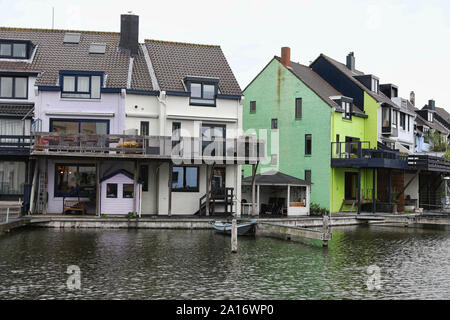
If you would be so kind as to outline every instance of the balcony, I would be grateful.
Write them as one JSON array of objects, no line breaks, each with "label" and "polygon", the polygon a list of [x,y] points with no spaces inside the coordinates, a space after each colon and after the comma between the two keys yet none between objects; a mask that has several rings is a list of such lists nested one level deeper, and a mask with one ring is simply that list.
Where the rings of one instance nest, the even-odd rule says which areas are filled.
[{"label": "balcony", "polygon": [[450,159],[446,159],[446,158],[427,155],[423,154],[424,155],[409,155],[408,160],[408,165],[409,169],[418,170],[432,171],[446,173],[450,173]]},{"label": "balcony", "polygon": [[352,142],[331,142],[331,166],[337,168],[380,168],[403,169],[408,169],[408,156],[397,151],[392,151],[377,149],[370,149],[370,142],[364,141],[356,141]]},{"label": "balcony", "polygon": [[31,155],[37,155],[75,157],[116,158],[137,159],[143,158],[168,159],[184,162],[188,160],[196,160],[208,162],[239,163],[254,163],[264,159],[265,149],[265,141],[256,139],[252,137],[242,137],[235,139],[216,138],[207,141],[199,138],[183,137],[175,139],[170,136],[117,135],[113,134],[106,135],[96,134],[73,134],[40,132],[33,134],[31,144]]},{"label": "balcony", "polygon": [[23,156],[30,155],[30,146],[31,138],[30,136],[8,135],[0,135],[0,155]]}]

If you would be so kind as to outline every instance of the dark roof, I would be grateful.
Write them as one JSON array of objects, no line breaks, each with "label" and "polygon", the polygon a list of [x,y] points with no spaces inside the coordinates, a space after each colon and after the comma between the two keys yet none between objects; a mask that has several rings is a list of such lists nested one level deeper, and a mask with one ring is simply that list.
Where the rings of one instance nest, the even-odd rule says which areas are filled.
[{"label": "dark roof", "polygon": [[[120,33],[108,32],[80,31],[64,30],[34,29],[0,27],[0,39],[30,40],[35,47],[34,57],[31,62],[17,61],[0,61],[0,71],[15,71],[40,72],[35,85],[42,86],[57,86],[59,70],[96,71],[103,71],[107,77],[104,86],[108,88],[127,88],[128,71],[130,63],[130,51],[119,49]],[[144,74],[149,72],[147,68],[141,68],[135,77],[132,77],[132,85],[149,90],[152,88],[150,78]],[[91,43],[106,43],[106,50],[104,54],[94,54],[88,53]],[[64,44],[64,37],[67,32],[81,34],[79,44]],[[140,49],[140,54],[135,60],[136,65],[140,65],[145,60]]]},{"label": "dark roof", "polygon": [[22,117],[26,116],[30,118],[34,116],[34,111],[30,112],[34,107],[34,103],[1,103],[0,101],[0,116],[18,117]]},{"label": "dark roof", "polygon": [[149,54],[150,58],[160,89],[167,91],[186,91],[183,82],[185,77],[190,76],[195,77],[219,79],[219,86],[220,94],[236,95],[242,95],[240,87],[220,47],[221,46],[194,44],[153,40],[145,40],[145,44]]},{"label": "dark roof", "polygon": [[[270,171],[263,174],[257,174],[255,177],[255,184],[261,184],[284,185],[311,185],[304,180],[296,178],[291,176],[274,170],[275,171]],[[242,182],[244,184],[252,184],[252,176],[248,177],[243,179]]]},{"label": "dark roof", "polygon": [[[123,169],[119,169],[105,176],[100,179],[100,182],[102,182],[115,176],[119,174],[122,174],[126,176],[132,180],[134,180],[134,175],[132,174],[128,171]],[[142,183],[142,180],[138,179],[138,183]]]},{"label": "dark roof", "polygon": [[[332,64],[340,71],[350,79],[358,86],[367,93],[378,102],[385,103],[389,104],[395,108],[399,108],[396,104],[380,91],[379,93],[374,92],[370,90],[354,77],[359,76],[366,75],[362,72],[357,70],[352,71],[348,69],[346,65],[323,54],[320,55],[316,60],[322,57]],[[310,65],[314,64],[315,60],[312,64]]]},{"label": "dark roof", "polygon": [[415,120],[418,125],[421,126],[425,125],[432,129],[439,131],[445,134],[447,134],[450,132],[444,126],[435,121],[431,122],[428,121],[419,114],[416,111],[416,118]]},{"label": "dark roof", "polygon": [[439,115],[443,120],[447,122],[447,124],[450,124],[450,114],[443,108],[439,107],[435,107],[435,113]]}]

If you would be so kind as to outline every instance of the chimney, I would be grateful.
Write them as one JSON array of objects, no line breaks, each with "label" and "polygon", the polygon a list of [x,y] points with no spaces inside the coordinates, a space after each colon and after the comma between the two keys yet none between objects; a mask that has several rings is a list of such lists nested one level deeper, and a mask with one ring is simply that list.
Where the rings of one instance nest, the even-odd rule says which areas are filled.
[{"label": "chimney", "polygon": [[139,16],[130,13],[126,14],[121,14],[121,26],[119,47],[123,49],[130,50],[131,55],[137,55],[139,46],[138,37],[139,29]]},{"label": "chimney", "polygon": [[290,67],[290,48],[288,47],[282,47],[281,50],[281,63],[286,67]]},{"label": "chimney", "polygon": [[411,91],[410,95],[410,99],[409,99],[412,105],[415,106],[415,95],[414,91]]},{"label": "chimney", "polygon": [[432,99],[431,98],[428,102],[428,109],[433,110],[435,110],[435,101]]},{"label": "chimney", "polygon": [[355,61],[354,52],[350,52],[347,56],[346,63],[347,68],[354,72],[355,69]]}]

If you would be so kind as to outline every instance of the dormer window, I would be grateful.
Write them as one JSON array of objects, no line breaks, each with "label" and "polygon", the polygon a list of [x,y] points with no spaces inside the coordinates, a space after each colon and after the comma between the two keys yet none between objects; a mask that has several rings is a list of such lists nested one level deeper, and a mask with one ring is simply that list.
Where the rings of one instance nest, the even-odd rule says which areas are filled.
[{"label": "dormer window", "polygon": [[218,79],[210,79],[190,78],[186,78],[187,89],[190,93],[190,105],[207,106],[216,106],[216,96],[218,92]]},{"label": "dormer window", "polygon": [[372,84],[371,88],[373,92],[378,93],[379,93],[379,80],[374,78],[372,78]]},{"label": "dormer window", "polygon": [[94,99],[98,99],[102,96],[100,94],[103,81],[103,72],[71,71],[61,71],[60,74],[61,98],[75,98]]},{"label": "dormer window", "polygon": [[28,59],[29,55],[29,49],[31,46],[29,41],[11,40],[0,40],[0,58],[11,59]]},{"label": "dormer window", "polygon": [[427,113],[428,117],[428,122],[433,122],[433,113],[431,112],[429,112]]},{"label": "dormer window", "polygon": [[352,119],[352,110],[351,103],[346,101],[342,101],[342,107],[344,111],[342,117],[343,119],[350,120]]}]

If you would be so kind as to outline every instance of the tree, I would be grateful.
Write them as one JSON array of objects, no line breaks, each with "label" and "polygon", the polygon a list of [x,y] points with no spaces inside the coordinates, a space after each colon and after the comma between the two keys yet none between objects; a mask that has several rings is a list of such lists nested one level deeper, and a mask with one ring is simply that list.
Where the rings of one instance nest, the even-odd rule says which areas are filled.
[{"label": "tree", "polygon": [[438,152],[443,152],[447,151],[447,144],[445,140],[445,139],[440,132],[436,130],[432,130],[430,133],[430,139],[431,151]]}]

